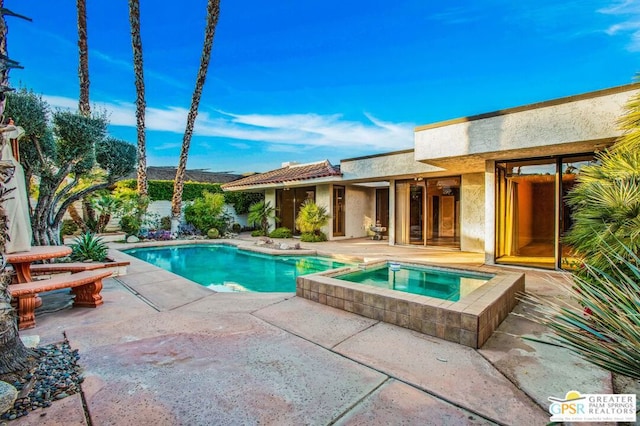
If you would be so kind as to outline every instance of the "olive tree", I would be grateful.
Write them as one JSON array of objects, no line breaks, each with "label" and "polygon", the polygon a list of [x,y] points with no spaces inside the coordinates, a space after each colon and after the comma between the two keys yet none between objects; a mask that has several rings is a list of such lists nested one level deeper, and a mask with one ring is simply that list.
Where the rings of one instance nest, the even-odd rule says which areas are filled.
[{"label": "olive tree", "polygon": [[17,93],[8,95],[6,114],[14,119],[15,123],[25,129],[26,133],[21,142],[21,158],[27,179],[37,175],[36,202],[32,208],[31,217],[35,245],[60,244],[59,229],[64,213],[71,204],[97,190],[107,188],[134,169],[136,160],[136,149],[132,144],[106,136],[108,121],[104,113],[85,115],[78,112],[62,111],[53,112],[50,123],[47,119],[49,108],[46,102],[39,96],[22,89]]}]

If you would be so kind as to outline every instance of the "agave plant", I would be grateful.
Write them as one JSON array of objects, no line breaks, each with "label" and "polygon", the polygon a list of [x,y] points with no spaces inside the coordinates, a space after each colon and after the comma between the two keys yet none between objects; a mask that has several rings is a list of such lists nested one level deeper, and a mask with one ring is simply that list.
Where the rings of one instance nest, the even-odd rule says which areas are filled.
[{"label": "agave plant", "polygon": [[91,260],[101,262],[105,260],[108,252],[108,247],[102,239],[94,234],[88,232],[77,237],[71,245],[72,250],[71,259],[77,261],[84,261]]},{"label": "agave plant", "polygon": [[559,345],[568,349],[590,362],[610,371],[640,380],[640,257],[627,247],[625,255],[618,254],[619,245],[614,249],[610,248],[604,256],[607,266],[603,268],[584,263],[585,273],[574,275],[575,286],[570,290],[573,301],[578,302],[577,305],[565,300],[552,301],[528,294],[523,301],[533,306],[536,313],[535,320],[549,327],[554,333],[552,339]]}]

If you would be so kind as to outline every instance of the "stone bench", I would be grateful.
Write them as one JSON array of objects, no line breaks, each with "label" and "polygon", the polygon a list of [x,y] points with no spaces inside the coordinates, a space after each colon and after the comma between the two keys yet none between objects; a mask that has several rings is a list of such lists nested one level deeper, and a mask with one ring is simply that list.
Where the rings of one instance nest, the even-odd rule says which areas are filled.
[{"label": "stone bench", "polygon": [[59,263],[37,264],[30,265],[30,268],[32,275],[37,275],[59,273],[67,272],[74,273],[105,268],[108,266],[104,263],[95,263],[75,262],[70,263]]},{"label": "stone bench", "polygon": [[91,271],[84,271],[67,275],[56,276],[49,279],[9,285],[9,290],[11,295],[17,302],[19,330],[35,327],[35,318],[36,298],[37,294],[66,288],[71,288],[75,297],[73,307],[90,307],[95,308],[103,303],[102,297],[100,293],[102,289],[102,279],[111,276],[111,271],[98,269]]},{"label": "stone bench", "polygon": [[116,262],[67,262],[40,264],[30,264],[30,271],[32,276],[55,276],[55,274],[65,274],[94,270],[107,270],[111,271],[113,276],[123,275],[126,274],[126,267],[130,265],[130,262],[126,261],[120,261]]}]

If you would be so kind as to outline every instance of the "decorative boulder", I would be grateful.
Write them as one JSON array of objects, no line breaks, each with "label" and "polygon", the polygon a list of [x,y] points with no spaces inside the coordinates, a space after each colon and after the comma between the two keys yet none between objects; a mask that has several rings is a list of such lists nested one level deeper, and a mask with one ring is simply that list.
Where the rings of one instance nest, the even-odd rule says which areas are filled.
[{"label": "decorative boulder", "polygon": [[140,241],[141,240],[137,237],[132,235],[128,237],[127,236],[126,242],[129,243],[136,243]]},{"label": "decorative boulder", "polygon": [[0,380],[0,414],[5,412],[13,407],[18,395],[18,392],[16,388],[10,384]]}]

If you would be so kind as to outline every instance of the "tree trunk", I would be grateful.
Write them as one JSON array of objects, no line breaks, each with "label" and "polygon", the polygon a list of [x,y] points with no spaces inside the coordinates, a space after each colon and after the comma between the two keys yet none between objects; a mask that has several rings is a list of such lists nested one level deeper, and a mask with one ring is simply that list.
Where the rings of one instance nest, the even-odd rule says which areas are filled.
[{"label": "tree trunk", "polygon": [[215,32],[219,15],[219,0],[208,0],[204,43],[197,77],[190,108],[187,119],[187,123],[184,135],[179,162],[174,183],[174,188],[172,200],[172,226],[171,233],[175,236],[177,232],[177,223],[179,223],[181,210],[183,189],[189,150],[193,132],[194,125],[198,112],[199,105],[207,74]]},{"label": "tree trunk", "polygon": [[87,116],[90,115],[89,90],[90,83],[89,78],[88,53],[87,30],[86,0],[77,0],[77,16],[79,60],[79,66],[78,73],[80,86],[79,109],[80,113]]},{"label": "tree trunk", "polygon": [[139,0],[129,0],[129,13],[133,54],[133,65],[135,77],[136,97],[137,142],[137,155],[138,159],[137,170],[137,185],[138,195],[146,197],[148,194],[146,154],[145,113],[146,105],[143,66],[143,55],[140,25],[140,19]]},{"label": "tree trunk", "polygon": [[[8,194],[4,194],[5,184],[4,179],[0,179],[0,216],[0,252],[1,258],[0,269],[0,374],[12,373],[30,367],[33,362],[32,352],[27,349],[19,338],[16,313],[11,304],[11,297],[8,286],[12,279],[6,269],[5,256],[5,245],[7,234],[7,218],[2,203]],[[0,54],[8,57],[6,41],[7,29],[5,18],[1,14],[0,19]],[[1,71],[0,78],[0,86],[8,86],[8,68]],[[4,93],[0,91],[0,118],[4,113],[5,102]],[[0,8],[4,7],[4,1],[0,0]],[[2,144],[4,144],[4,137],[0,136]]]},{"label": "tree trunk", "polygon": [[73,204],[68,207],[67,211],[73,221],[79,228],[83,233],[87,233],[87,229],[83,219],[78,212],[75,206]]}]

